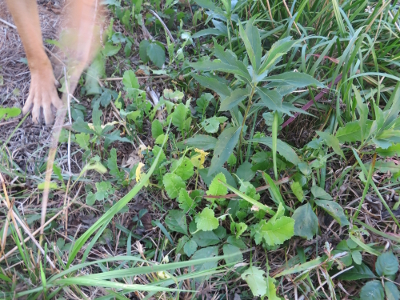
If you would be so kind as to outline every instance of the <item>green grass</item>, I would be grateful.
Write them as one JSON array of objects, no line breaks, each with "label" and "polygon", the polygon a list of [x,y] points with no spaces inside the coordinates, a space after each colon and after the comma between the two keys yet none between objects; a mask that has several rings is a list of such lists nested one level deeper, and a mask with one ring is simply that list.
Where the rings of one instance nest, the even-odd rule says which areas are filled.
[{"label": "green grass", "polygon": [[[152,2],[107,0],[110,18],[100,53],[80,81],[76,96],[81,102],[71,104],[72,131],[63,130],[53,170],[51,190],[44,227],[39,223],[40,202],[45,174],[45,159],[24,170],[9,146],[19,126],[12,127],[0,150],[0,239],[0,298],[115,299],[149,298],[178,299],[200,299],[204,297],[252,299],[257,296],[269,299],[342,299],[350,295],[355,299],[398,299],[399,212],[400,100],[400,5],[389,1],[282,1],[278,0],[229,2],[225,1]],[[12,118],[17,112],[0,108],[0,118]],[[40,229],[44,230],[41,245],[32,241],[32,234],[38,242]],[[152,37],[143,39],[144,27]]]}]

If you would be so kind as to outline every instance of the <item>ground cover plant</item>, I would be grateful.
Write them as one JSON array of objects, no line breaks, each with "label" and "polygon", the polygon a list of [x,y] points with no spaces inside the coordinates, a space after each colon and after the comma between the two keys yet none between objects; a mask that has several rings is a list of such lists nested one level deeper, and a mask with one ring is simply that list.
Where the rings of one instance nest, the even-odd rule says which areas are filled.
[{"label": "ground cover plant", "polygon": [[[69,109],[72,124],[63,129],[54,165],[45,223],[40,222],[41,199],[44,183],[48,145],[34,145],[42,160],[21,156],[16,137],[27,118],[18,119],[19,109],[8,104],[18,91],[0,101],[0,126],[12,124],[0,143],[0,297],[6,299],[251,299],[400,299],[399,249],[400,107],[400,4],[395,1],[263,1],[195,0],[179,1],[105,0],[109,11],[100,51],[87,71],[83,74]],[[48,44],[57,44],[57,40],[47,40]]]}]

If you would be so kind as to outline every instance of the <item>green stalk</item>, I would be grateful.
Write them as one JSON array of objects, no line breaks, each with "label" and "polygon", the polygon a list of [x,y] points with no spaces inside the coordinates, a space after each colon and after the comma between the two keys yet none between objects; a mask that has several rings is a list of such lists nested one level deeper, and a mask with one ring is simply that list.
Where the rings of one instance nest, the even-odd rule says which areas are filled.
[{"label": "green stalk", "polygon": [[255,87],[252,87],[251,93],[250,94],[249,99],[245,112],[242,123],[241,128],[239,140],[238,157],[239,159],[241,156],[241,150],[243,135],[243,130],[246,122],[247,116],[251,107],[252,103],[252,99],[254,95],[255,91]]},{"label": "green stalk", "polygon": [[273,161],[273,165],[275,180],[278,180],[277,163],[277,145],[278,125],[278,120],[279,118],[278,113],[276,110],[274,113],[274,117],[272,127],[272,151]]}]

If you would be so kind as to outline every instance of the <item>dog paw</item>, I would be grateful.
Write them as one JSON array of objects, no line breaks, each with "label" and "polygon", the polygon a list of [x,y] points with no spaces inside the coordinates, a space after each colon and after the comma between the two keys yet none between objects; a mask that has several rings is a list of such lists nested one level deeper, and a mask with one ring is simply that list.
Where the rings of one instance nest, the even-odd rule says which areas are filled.
[{"label": "dog paw", "polygon": [[52,69],[44,69],[37,71],[31,71],[31,82],[30,86],[29,95],[23,108],[23,114],[28,113],[32,108],[32,121],[36,124],[40,121],[41,107],[43,110],[44,119],[47,126],[52,124],[54,120],[54,115],[52,110],[52,106],[57,109],[61,108],[63,104],[58,95],[55,84],[56,81],[53,73]]}]

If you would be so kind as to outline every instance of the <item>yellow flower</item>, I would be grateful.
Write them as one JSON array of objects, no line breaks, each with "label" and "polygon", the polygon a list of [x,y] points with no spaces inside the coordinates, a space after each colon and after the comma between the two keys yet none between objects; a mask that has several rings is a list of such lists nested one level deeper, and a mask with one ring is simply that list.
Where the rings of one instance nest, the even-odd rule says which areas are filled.
[{"label": "yellow flower", "polygon": [[205,160],[206,157],[209,153],[197,148],[196,147],[195,152],[199,153],[191,158],[193,165],[199,169],[203,169],[204,168],[204,164]]},{"label": "yellow flower", "polygon": [[136,170],[136,182],[139,182],[141,177],[142,177],[143,173],[142,174],[142,169],[144,166],[144,164],[140,162],[137,167]]}]

